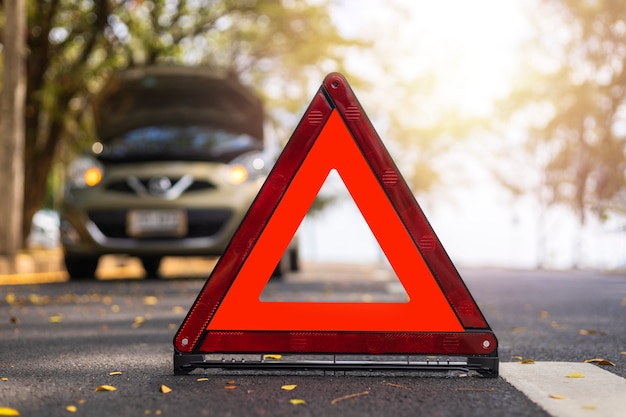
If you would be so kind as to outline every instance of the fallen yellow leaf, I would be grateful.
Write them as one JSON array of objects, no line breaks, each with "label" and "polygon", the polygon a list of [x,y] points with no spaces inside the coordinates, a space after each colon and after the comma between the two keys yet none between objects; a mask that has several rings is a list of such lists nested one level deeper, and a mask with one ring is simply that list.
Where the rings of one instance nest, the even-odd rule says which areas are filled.
[{"label": "fallen yellow leaf", "polygon": [[599,365],[611,366],[615,366],[616,365],[612,362],[602,358],[591,358],[593,359],[588,359],[583,362],[586,363],[596,363]]},{"label": "fallen yellow leaf", "polygon": [[154,296],[146,296],[145,298],[144,296],[143,303],[144,305],[153,306],[157,304],[158,304],[158,298]]},{"label": "fallen yellow leaf", "polygon": [[527,327],[523,326],[519,326],[517,327],[513,327],[511,330],[512,333],[520,333],[525,332],[529,329]]},{"label": "fallen yellow leaf", "polygon": [[120,371],[115,371],[111,372],[107,375],[112,376],[122,375],[122,372]]},{"label": "fallen yellow leaf", "polygon": [[20,414],[18,410],[12,408],[6,407],[0,407],[0,416],[20,416]]},{"label": "fallen yellow leaf", "polygon": [[302,399],[290,399],[289,402],[294,405],[301,405],[306,404],[306,401]]},{"label": "fallen yellow leaf", "polygon": [[167,394],[173,391],[172,390],[170,387],[169,387],[165,385],[161,385],[160,388],[160,392],[164,393],[162,394]]},{"label": "fallen yellow leaf", "polygon": [[36,294],[30,294],[29,296],[29,300],[32,304],[37,305],[41,305],[48,304],[50,301],[49,297],[45,296],[40,296]]},{"label": "fallen yellow leaf", "polygon": [[578,332],[579,335],[593,335],[606,336],[606,334],[605,332],[592,329],[580,329]]},{"label": "fallen yellow leaf", "polygon": [[107,391],[114,391],[118,390],[113,386],[109,385],[99,385],[95,390],[96,392]]},{"label": "fallen yellow leaf", "polygon": [[264,360],[270,360],[268,359],[275,360],[280,360],[282,357],[282,355],[278,354],[264,354],[262,358]]},{"label": "fallen yellow leaf", "polygon": [[12,305],[16,304],[16,300],[17,300],[14,293],[10,292],[5,297],[6,302],[10,305]]},{"label": "fallen yellow leaf", "polygon": [[290,385],[283,385],[282,384],[281,389],[286,391],[290,391],[294,390],[297,386],[296,384],[292,384]]},{"label": "fallen yellow leaf", "polygon": [[585,377],[582,373],[578,372],[574,372],[566,375],[567,378],[583,378]]},{"label": "fallen yellow leaf", "polygon": [[525,359],[520,362],[522,364],[533,364],[536,362],[532,359]]},{"label": "fallen yellow leaf", "polygon": [[48,320],[51,323],[59,323],[61,322],[63,317],[62,314],[56,314],[49,317]]},{"label": "fallen yellow leaf", "polygon": [[77,411],[77,407],[73,405],[69,405],[65,407],[66,410],[71,413],[75,413]]},{"label": "fallen yellow leaf", "polygon": [[202,378],[197,378],[198,383],[199,382],[208,381],[208,378],[204,377],[200,377]]},{"label": "fallen yellow leaf", "polygon": [[550,394],[549,397],[555,399],[564,399],[565,397],[563,395],[557,394]]},{"label": "fallen yellow leaf", "polygon": [[369,391],[363,391],[363,392],[352,394],[347,395],[333,399],[330,403],[334,405],[341,401],[366,395],[369,395]]},{"label": "fallen yellow leaf", "polygon": [[225,384],[224,389],[231,390],[235,389],[238,387],[235,385],[226,385]]},{"label": "fallen yellow leaf", "polygon": [[134,321],[132,325],[132,328],[136,328],[135,329],[139,327],[145,322],[145,318],[141,316],[137,316]]},{"label": "fallen yellow leaf", "polygon": [[1,381],[8,381],[8,378],[7,377],[4,377],[0,378]]}]

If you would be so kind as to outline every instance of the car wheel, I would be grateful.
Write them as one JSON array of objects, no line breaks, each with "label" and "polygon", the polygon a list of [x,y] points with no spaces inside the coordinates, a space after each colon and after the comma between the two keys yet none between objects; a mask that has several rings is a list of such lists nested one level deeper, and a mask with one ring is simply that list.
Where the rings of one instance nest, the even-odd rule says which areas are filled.
[{"label": "car wheel", "polygon": [[281,280],[287,272],[296,272],[300,270],[299,261],[299,255],[297,249],[288,249],[283,256],[276,267],[272,274],[271,278]]},{"label": "car wheel", "polygon": [[288,251],[288,255],[289,271],[294,272],[298,272],[300,269],[300,261],[299,254],[297,249],[292,249]]},{"label": "car wheel", "polygon": [[270,279],[273,280],[282,280],[286,271],[285,270],[285,261],[284,256],[282,257],[274,270],[272,274]]},{"label": "car wheel", "polygon": [[159,269],[162,257],[158,256],[151,256],[149,257],[141,257],[141,262],[146,273],[146,279],[155,279],[159,278]]},{"label": "car wheel", "polygon": [[64,259],[66,269],[71,280],[91,280],[95,279],[95,274],[98,264],[99,256],[87,255],[71,255],[65,254]]}]

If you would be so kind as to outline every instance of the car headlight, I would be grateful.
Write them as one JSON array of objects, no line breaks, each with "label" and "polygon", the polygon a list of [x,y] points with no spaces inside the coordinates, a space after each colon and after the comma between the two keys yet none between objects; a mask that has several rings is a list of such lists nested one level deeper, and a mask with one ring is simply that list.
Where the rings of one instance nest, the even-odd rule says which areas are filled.
[{"label": "car headlight", "polygon": [[101,182],[103,174],[103,165],[93,158],[88,156],[83,156],[78,158],[70,164],[68,171],[69,180],[71,185],[74,187],[80,188],[93,187]]},{"label": "car headlight", "polygon": [[249,152],[234,159],[229,163],[228,180],[233,184],[238,184],[259,179],[268,175],[271,167],[271,163],[269,157],[265,154],[261,152]]}]

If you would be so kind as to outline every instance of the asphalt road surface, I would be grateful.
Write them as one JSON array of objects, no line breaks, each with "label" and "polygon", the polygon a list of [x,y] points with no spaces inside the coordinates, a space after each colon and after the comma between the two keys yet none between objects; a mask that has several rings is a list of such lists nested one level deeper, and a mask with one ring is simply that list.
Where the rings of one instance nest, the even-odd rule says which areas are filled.
[{"label": "asphalt road surface", "polygon": [[[579,415],[550,413],[510,384],[503,378],[476,378],[459,372],[439,373],[273,373],[254,371],[197,370],[188,375],[174,376],[172,366],[172,338],[205,280],[187,277],[149,281],[131,277],[96,281],[0,286],[0,415],[16,411],[22,416],[266,416],[520,416]],[[539,376],[522,375],[519,380],[548,382],[542,363],[550,361],[562,362],[560,373],[577,373],[575,365],[592,358],[603,358],[614,365],[584,364],[605,375],[617,377],[604,391],[625,389],[626,365],[626,275],[578,271],[566,272],[483,270],[461,270],[462,276],[498,338],[503,370],[542,370]],[[402,299],[405,293],[385,268],[342,267],[313,265],[281,282],[270,282],[261,300],[336,300],[369,301]],[[608,394],[609,398],[593,404],[593,397],[579,407],[580,415],[599,416],[621,415],[603,407],[610,402],[626,411],[626,396]],[[559,374],[552,392],[539,392],[551,404],[567,404],[567,389],[578,382]],[[95,391],[102,386],[115,387],[114,391]],[[591,368],[582,369],[591,380]]]}]

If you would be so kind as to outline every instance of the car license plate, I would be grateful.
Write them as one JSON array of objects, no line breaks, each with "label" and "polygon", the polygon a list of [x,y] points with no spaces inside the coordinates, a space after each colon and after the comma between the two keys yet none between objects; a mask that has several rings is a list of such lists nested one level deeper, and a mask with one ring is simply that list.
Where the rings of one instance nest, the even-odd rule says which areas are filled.
[{"label": "car license plate", "polygon": [[185,210],[132,210],[128,212],[127,221],[127,232],[129,236],[138,237],[152,236],[155,237],[161,236],[165,237],[180,236],[184,236],[187,232],[187,222]]}]

